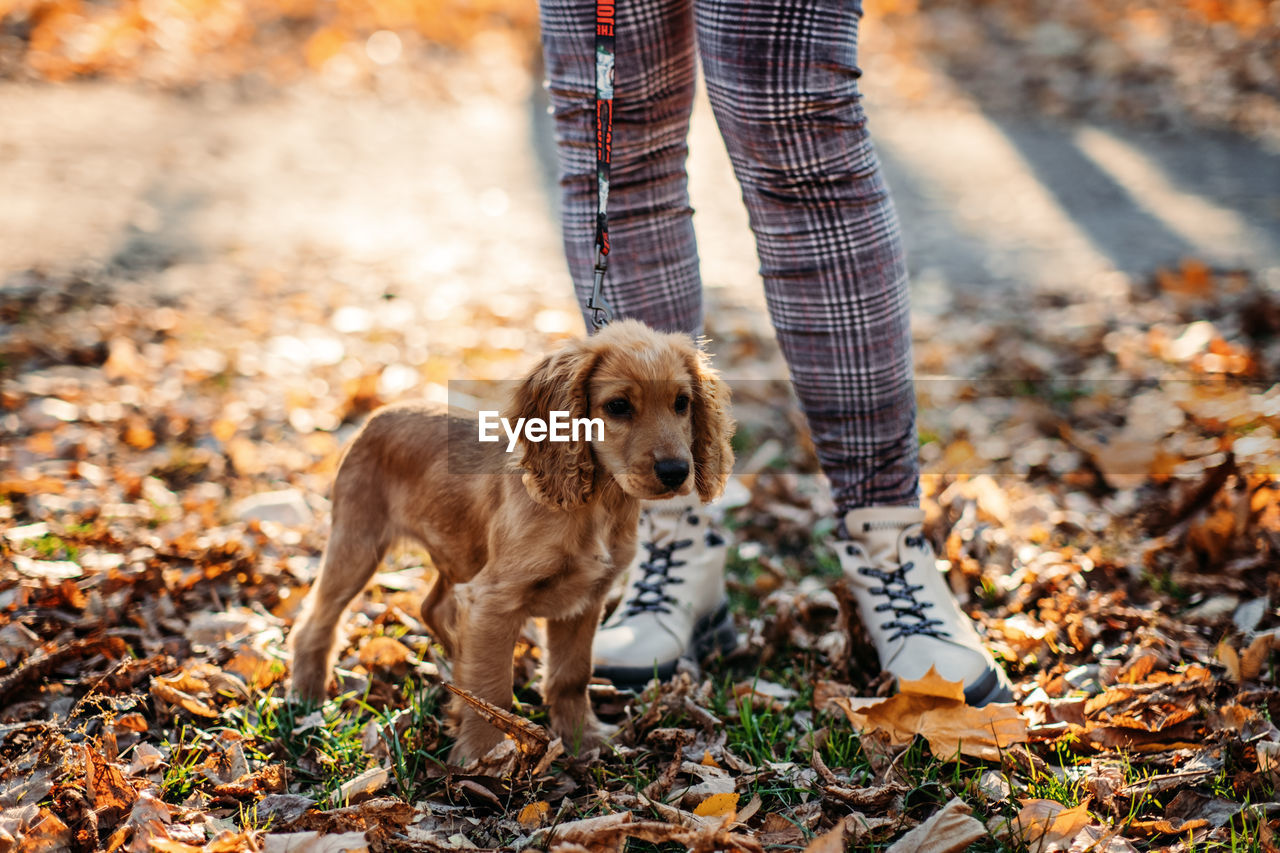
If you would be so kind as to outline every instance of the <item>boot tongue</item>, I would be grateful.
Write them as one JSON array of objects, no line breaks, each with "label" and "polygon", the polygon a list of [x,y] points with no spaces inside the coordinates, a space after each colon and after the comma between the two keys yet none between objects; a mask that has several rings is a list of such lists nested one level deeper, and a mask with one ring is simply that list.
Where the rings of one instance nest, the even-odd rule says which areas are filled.
[{"label": "boot tongue", "polygon": [[668,499],[660,501],[645,501],[642,505],[644,513],[648,515],[648,524],[641,522],[641,539],[661,547],[670,546],[679,534],[687,537],[689,531],[687,527],[683,531],[681,522],[687,513],[699,514],[702,507],[696,493],[687,497]]},{"label": "boot tongue", "polygon": [[849,511],[845,517],[845,524],[849,540],[858,544],[866,551],[873,565],[897,565],[897,547],[899,538],[903,530],[910,526],[923,523],[925,515],[923,510],[910,507],[875,507]]}]

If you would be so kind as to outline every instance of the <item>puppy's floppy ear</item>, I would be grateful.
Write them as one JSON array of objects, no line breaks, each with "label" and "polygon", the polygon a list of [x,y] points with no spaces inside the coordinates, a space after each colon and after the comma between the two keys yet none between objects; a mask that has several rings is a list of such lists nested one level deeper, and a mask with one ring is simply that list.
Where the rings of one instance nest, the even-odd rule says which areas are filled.
[{"label": "puppy's floppy ear", "polygon": [[713,500],[721,494],[733,467],[734,459],[730,440],[736,426],[729,412],[730,391],[711,366],[706,352],[692,346],[686,356],[687,365],[692,379],[692,453],[694,462],[695,484],[699,497],[704,503]]},{"label": "puppy's floppy ear", "polygon": [[[505,417],[514,423],[517,418],[550,420],[552,410],[568,412],[571,419],[588,417],[587,382],[597,357],[580,342],[575,341],[560,351],[544,359],[517,387]],[[522,433],[521,442],[523,453],[520,465],[525,471],[522,481],[532,497],[544,505],[567,510],[586,504],[593,493],[594,464],[589,441],[551,442],[528,442]]]}]

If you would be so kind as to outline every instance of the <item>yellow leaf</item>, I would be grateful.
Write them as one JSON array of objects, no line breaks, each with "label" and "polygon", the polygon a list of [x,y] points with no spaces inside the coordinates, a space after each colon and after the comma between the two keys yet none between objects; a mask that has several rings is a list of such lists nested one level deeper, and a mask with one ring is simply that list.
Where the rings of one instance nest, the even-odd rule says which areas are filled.
[{"label": "yellow leaf", "polygon": [[719,768],[720,766],[712,756],[709,750],[705,750],[703,759],[700,761],[701,765],[715,767]]},{"label": "yellow leaf", "polygon": [[1215,655],[1227,670],[1229,678],[1238,685],[1242,680],[1242,670],[1240,658],[1235,649],[1224,639],[1220,642],[1215,651]]},{"label": "yellow leaf", "polygon": [[1273,630],[1258,636],[1245,650],[1240,659],[1240,674],[1244,680],[1257,680],[1280,634]]},{"label": "yellow leaf", "polygon": [[694,810],[695,815],[706,817],[731,816],[735,814],[739,797],[738,793],[720,793],[711,795],[700,803]]},{"label": "yellow leaf", "polygon": [[320,68],[330,59],[337,55],[347,43],[347,34],[335,27],[325,27],[315,32],[308,40],[305,46],[305,54],[308,65],[314,69]]},{"label": "yellow leaf", "polygon": [[384,636],[370,638],[361,649],[359,653],[360,663],[368,669],[392,669],[405,663],[411,656],[411,651],[400,642],[392,638]]},{"label": "yellow leaf", "polygon": [[549,811],[549,803],[545,801],[540,801],[528,804],[521,809],[517,819],[519,824],[528,829],[535,829],[541,826],[545,818]]}]

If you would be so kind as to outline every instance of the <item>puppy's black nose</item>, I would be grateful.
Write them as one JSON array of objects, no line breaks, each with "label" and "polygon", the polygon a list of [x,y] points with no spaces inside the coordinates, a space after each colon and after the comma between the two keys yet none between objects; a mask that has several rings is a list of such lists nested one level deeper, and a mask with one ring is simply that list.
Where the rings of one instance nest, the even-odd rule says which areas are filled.
[{"label": "puppy's black nose", "polygon": [[654,470],[657,477],[664,485],[671,489],[679,487],[685,480],[689,473],[689,463],[681,459],[665,459],[656,461],[654,465]]}]

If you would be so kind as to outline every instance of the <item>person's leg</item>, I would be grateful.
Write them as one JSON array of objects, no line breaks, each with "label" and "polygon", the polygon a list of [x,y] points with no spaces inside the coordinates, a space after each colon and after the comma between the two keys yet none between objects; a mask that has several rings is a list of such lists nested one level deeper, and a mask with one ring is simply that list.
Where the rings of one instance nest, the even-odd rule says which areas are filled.
[{"label": "person's leg", "polygon": [[956,604],[920,531],[919,479],[908,309],[908,281],[897,217],[868,134],[857,85],[858,0],[697,0],[695,20],[709,96],[743,193],[756,238],[770,314],[848,538],[835,543],[864,623],[880,654],[882,666],[902,678],[918,678],[932,666],[965,682],[968,699],[977,703],[1007,697],[1007,681]]},{"label": "person's leg", "polygon": [[860,5],[856,0],[698,0],[698,36],[710,99],[738,178],[756,238],[769,310],[822,465],[840,511],[873,505],[911,505],[917,503],[918,475],[906,269],[897,217],[868,135],[857,86],[856,44]]},{"label": "person's leg", "polygon": [[[603,295],[618,317],[640,319],[658,330],[700,333],[702,325],[702,293],[685,168],[688,129],[695,82],[695,67],[691,0],[648,0],[617,4],[613,139],[608,206],[611,250]],[[555,125],[560,174],[565,252],[580,304],[584,305],[593,285],[596,204],[595,115],[595,5],[593,0],[541,0],[542,45]]]},{"label": "person's leg", "polygon": [[[608,212],[611,248],[603,295],[618,317],[639,319],[656,328],[699,335],[702,330],[702,293],[685,169],[688,129],[695,82],[692,0],[645,0],[617,4],[614,124]],[[596,673],[628,686],[673,672],[679,659],[735,640],[725,601],[724,572],[727,545],[711,523],[714,512],[700,507],[695,499],[650,503],[642,514],[638,557],[628,571],[623,600],[595,637],[593,655]],[[561,178],[566,256],[580,303],[584,306],[593,284],[596,202],[594,0],[541,0],[545,64],[555,120]]]}]

